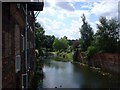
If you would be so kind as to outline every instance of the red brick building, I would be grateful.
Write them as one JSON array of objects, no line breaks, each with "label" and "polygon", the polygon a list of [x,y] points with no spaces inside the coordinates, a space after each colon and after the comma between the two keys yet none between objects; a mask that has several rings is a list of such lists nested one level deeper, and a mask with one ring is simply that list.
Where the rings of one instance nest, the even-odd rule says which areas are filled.
[{"label": "red brick building", "polygon": [[2,5],[2,86],[3,90],[5,88],[29,88],[31,80],[34,74],[35,66],[35,38],[34,34],[35,26],[34,27],[35,19],[35,15],[34,11],[42,11],[43,9],[43,2],[39,2],[16,3],[3,2]]}]

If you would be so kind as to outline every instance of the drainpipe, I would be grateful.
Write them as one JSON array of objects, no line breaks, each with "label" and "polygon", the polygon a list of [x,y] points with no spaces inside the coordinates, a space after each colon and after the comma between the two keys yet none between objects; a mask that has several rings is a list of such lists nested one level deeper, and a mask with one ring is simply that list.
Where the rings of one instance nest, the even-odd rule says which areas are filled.
[{"label": "drainpipe", "polygon": [[119,25],[118,32],[118,41],[120,41],[120,0],[118,3],[118,21]]},{"label": "drainpipe", "polygon": [[26,90],[28,87],[28,77],[27,70],[28,72],[27,68],[28,70],[27,64],[28,60],[27,62],[27,52],[28,54],[27,49],[27,3],[26,5],[26,22],[25,35],[25,43],[26,41],[25,48],[25,60],[26,72]]},{"label": "drainpipe", "polygon": [[0,90],[2,90],[2,62],[4,62],[2,59],[2,44],[3,46],[2,39],[2,2],[0,2]]}]

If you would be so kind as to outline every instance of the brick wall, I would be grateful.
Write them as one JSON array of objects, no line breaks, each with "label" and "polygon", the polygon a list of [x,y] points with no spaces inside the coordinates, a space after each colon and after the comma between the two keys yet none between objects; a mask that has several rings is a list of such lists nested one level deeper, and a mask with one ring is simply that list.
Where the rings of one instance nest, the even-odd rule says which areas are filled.
[{"label": "brick wall", "polygon": [[80,62],[85,63],[87,61],[89,65],[90,65],[101,68],[111,71],[116,73],[120,73],[120,54],[118,53],[97,53],[92,56],[89,60],[86,60],[85,55],[84,53],[80,53],[78,57],[79,61]]},{"label": "brick wall", "polygon": [[114,72],[120,73],[120,54],[116,53],[112,54],[113,53],[98,53],[100,54],[96,54],[91,58],[92,64],[93,65],[97,67],[105,68],[106,69],[110,70]]},{"label": "brick wall", "polygon": [[[16,4],[14,3],[3,3],[3,7],[2,14],[3,15],[2,22],[3,27],[2,32],[3,36],[2,37],[2,70],[2,87],[5,88],[21,88],[22,86],[22,74],[25,74],[25,69],[26,71],[25,64],[25,50],[23,50],[23,41],[22,34],[25,38],[25,13],[20,9],[18,9]],[[34,62],[35,58],[35,46],[34,27],[34,18],[29,15],[29,17],[31,28],[28,29],[28,47],[29,45],[28,52],[28,64],[29,64],[28,68],[30,67],[28,74],[29,74],[29,81],[31,81],[33,74],[34,74],[35,66]],[[16,55],[20,55],[21,57],[21,68],[20,72],[16,73],[15,70],[15,59]],[[30,84],[30,82],[28,83]]]},{"label": "brick wall", "polygon": [[[30,86],[32,78],[33,78],[33,76],[35,69],[35,45],[34,47],[35,43],[34,30],[34,25],[33,27],[34,23],[31,22],[31,24],[30,22],[31,26],[29,30],[28,31],[28,40],[29,44],[28,47],[29,45],[28,52],[28,57],[29,55],[28,59],[28,63],[29,65],[27,66],[31,67],[29,69],[29,73],[28,71],[29,75],[29,86]],[[32,20],[32,19],[33,18],[29,19]]]},{"label": "brick wall", "polygon": [[17,11],[16,5],[11,3],[3,3],[3,9],[5,9],[1,11],[3,12],[2,15],[3,15],[2,22],[3,27],[2,32],[3,35],[2,38],[2,65],[3,63],[2,68],[2,83],[3,88],[19,88],[17,87],[21,88],[21,72],[17,73],[15,71],[15,59],[16,55],[20,55],[21,54],[20,51],[20,37],[21,29],[24,28],[25,24],[24,26],[24,20],[23,20],[19,11],[18,9]]},{"label": "brick wall", "polygon": [[14,88],[16,87],[15,82],[15,77],[16,79],[15,73],[15,69],[14,71],[15,67],[15,50],[14,39],[15,41],[14,36],[14,26],[11,20],[9,19],[11,19],[10,16],[10,4],[8,3],[4,3],[3,6],[4,10],[1,11],[3,11],[2,14],[3,15],[2,20],[2,26],[3,24],[2,29],[3,27],[2,34],[3,34],[2,39],[2,54],[3,52],[2,57],[2,87],[5,88]]},{"label": "brick wall", "polygon": [[0,2],[0,89],[2,89],[2,2]]}]

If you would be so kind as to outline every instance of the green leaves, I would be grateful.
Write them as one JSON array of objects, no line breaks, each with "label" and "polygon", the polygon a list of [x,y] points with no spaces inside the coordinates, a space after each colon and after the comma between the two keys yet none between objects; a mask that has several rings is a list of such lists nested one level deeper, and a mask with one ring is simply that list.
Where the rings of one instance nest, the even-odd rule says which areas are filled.
[{"label": "green leaves", "polygon": [[49,50],[53,50],[52,45],[54,41],[55,37],[56,36],[45,35],[45,31],[44,28],[39,24],[41,23],[36,22],[35,25],[35,36],[36,48],[39,52],[39,56],[45,55],[43,54],[45,53]]},{"label": "green leaves", "polygon": [[89,45],[90,47],[91,43],[91,42],[93,38],[93,31],[91,27],[86,21],[85,15],[83,14],[82,18],[83,24],[80,29],[81,37],[81,43],[82,51],[86,51]]},{"label": "green leaves", "polygon": [[53,47],[56,51],[65,50],[68,48],[68,41],[64,38],[62,38],[60,39],[57,38],[54,40]]},{"label": "green leaves", "polygon": [[36,46],[36,50],[37,48],[40,53],[42,47],[43,47],[45,37],[44,32],[45,34],[45,31],[41,25],[37,22],[36,24],[35,22],[35,38]]},{"label": "green leaves", "polygon": [[88,23],[86,22],[85,17],[86,16],[82,16],[83,25],[82,25],[80,29],[81,37],[80,42],[82,50],[82,51],[86,52],[86,56],[88,59],[94,54],[100,52],[114,53],[118,52],[119,54],[120,50],[120,44],[119,33],[119,29],[118,29],[120,24],[118,22],[116,19],[106,19],[105,17],[101,17],[99,20],[100,24],[97,24],[97,27],[98,29],[95,35],[93,35],[93,33],[92,29]]},{"label": "green leaves", "polygon": [[45,37],[44,46],[47,50],[52,51],[53,49],[53,47],[52,46],[55,39],[55,36],[46,35]]},{"label": "green leaves", "polygon": [[94,46],[90,46],[87,48],[86,55],[87,59],[88,59],[98,51],[96,47]]},{"label": "green leaves", "polygon": [[96,37],[95,40],[96,47],[100,48],[99,49],[99,51],[112,52],[116,52],[117,48],[117,40],[119,37],[118,38],[118,33],[117,29],[119,25],[115,19],[112,19],[108,20],[104,17],[101,17],[99,21],[101,23],[97,25],[98,30],[95,36]]}]

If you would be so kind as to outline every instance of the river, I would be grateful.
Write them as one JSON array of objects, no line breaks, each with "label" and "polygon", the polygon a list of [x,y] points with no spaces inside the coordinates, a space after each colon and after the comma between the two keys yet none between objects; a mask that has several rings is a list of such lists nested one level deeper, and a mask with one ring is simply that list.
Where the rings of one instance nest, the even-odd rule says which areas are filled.
[{"label": "river", "polygon": [[40,89],[41,88],[106,88],[115,87],[119,87],[119,83],[120,83],[117,79],[115,80],[114,80],[111,78],[107,76],[103,76],[103,75],[88,67],[82,66],[79,65],[81,64],[75,63],[74,64],[70,62],[64,62],[49,60],[44,60],[42,61],[43,65],[43,67],[42,71],[43,69],[44,78],[42,79],[40,84],[38,88]]}]

